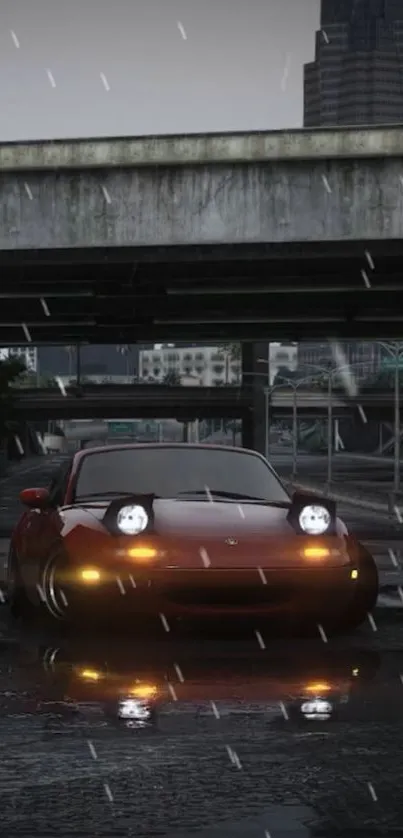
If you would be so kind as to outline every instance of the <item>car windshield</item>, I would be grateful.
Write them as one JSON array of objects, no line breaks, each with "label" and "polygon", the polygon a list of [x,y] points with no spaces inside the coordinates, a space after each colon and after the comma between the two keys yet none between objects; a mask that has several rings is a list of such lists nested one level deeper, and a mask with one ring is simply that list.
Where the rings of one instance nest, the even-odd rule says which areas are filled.
[{"label": "car windshield", "polygon": [[262,458],[252,453],[239,451],[233,449],[221,450],[205,447],[161,447],[146,446],[137,448],[108,451],[89,452],[82,460],[77,477],[74,500],[120,494],[153,494],[160,498],[191,498],[193,493],[202,498],[210,492],[230,499],[253,498],[280,503],[289,502],[289,497],[276,475]]}]

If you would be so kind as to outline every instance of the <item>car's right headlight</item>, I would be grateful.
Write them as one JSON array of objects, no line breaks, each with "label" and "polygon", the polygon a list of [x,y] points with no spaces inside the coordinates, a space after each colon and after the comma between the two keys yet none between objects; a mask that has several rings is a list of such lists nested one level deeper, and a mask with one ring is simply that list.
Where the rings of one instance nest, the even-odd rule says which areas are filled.
[{"label": "car's right headlight", "polygon": [[327,508],[319,504],[313,504],[303,507],[300,512],[298,522],[302,531],[309,535],[322,535],[329,529],[332,520],[331,515]]}]

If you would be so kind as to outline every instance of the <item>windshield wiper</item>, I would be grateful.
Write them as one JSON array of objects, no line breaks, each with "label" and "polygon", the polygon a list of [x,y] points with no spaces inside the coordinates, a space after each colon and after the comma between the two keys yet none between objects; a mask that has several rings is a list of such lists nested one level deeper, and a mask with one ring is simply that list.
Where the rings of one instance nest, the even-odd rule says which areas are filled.
[{"label": "windshield wiper", "polygon": [[243,501],[242,500],[259,502],[262,503],[271,503],[266,499],[261,497],[251,496],[241,493],[222,491],[213,489],[209,487],[205,487],[205,489],[186,490],[178,493],[176,497],[188,496],[205,496],[208,500],[210,496],[218,498]]},{"label": "windshield wiper", "polygon": [[75,498],[75,502],[85,501],[90,499],[114,497],[132,497],[136,495],[136,492],[121,491],[123,492],[113,491],[107,491],[103,492],[93,493],[77,496]]}]

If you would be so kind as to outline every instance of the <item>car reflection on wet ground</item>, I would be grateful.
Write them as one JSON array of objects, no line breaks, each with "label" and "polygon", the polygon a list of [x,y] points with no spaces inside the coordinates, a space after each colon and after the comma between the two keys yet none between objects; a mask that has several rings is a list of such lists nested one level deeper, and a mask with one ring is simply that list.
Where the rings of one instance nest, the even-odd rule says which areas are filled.
[{"label": "car reflection on wet ground", "polygon": [[[394,616],[377,633],[330,641],[266,638],[263,649],[254,637],[208,638],[189,636],[138,643],[134,638],[37,636],[31,631],[5,631],[0,646],[0,716],[2,821],[10,835],[53,832],[68,835],[81,831],[98,835],[169,836],[243,836],[325,836],[361,833],[372,836],[402,827],[403,801],[401,796],[403,712],[403,626]],[[396,643],[379,642],[390,633]]]},{"label": "car reflection on wet ground", "polygon": [[134,643],[112,642],[100,639],[81,641],[73,638],[56,646],[38,646],[33,677],[37,672],[37,666],[42,664],[41,691],[35,709],[48,708],[48,700],[61,702],[66,708],[87,711],[92,708],[104,713],[107,718],[123,722],[130,727],[157,724],[159,717],[168,712],[172,704],[193,709],[206,707],[219,719],[221,704],[227,712],[229,703],[248,713],[252,706],[262,706],[273,719],[279,714],[285,721],[328,721],[344,712],[346,719],[352,701],[361,699],[364,688],[375,680],[381,664],[380,656],[376,651],[335,649],[330,653],[322,643],[298,643],[296,650],[286,646],[267,650],[265,655],[257,648],[217,650],[194,643],[167,645],[150,644],[147,649]]}]

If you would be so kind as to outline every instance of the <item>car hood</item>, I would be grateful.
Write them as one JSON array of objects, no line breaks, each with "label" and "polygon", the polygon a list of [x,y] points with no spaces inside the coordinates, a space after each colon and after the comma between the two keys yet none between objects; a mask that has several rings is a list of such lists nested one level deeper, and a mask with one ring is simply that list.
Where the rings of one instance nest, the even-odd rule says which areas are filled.
[{"label": "car hood", "polygon": [[163,500],[154,502],[155,526],[157,531],[168,535],[176,533],[191,536],[226,535],[233,537],[252,535],[269,531],[274,534],[291,530],[287,520],[289,507],[283,508],[271,506],[267,504],[246,502],[242,503],[219,501],[210,502],[205,500],[199,501],[182,500],[168,501]]}]

